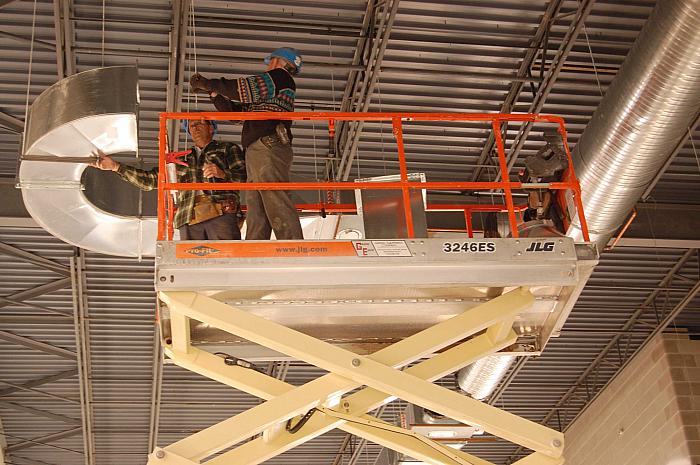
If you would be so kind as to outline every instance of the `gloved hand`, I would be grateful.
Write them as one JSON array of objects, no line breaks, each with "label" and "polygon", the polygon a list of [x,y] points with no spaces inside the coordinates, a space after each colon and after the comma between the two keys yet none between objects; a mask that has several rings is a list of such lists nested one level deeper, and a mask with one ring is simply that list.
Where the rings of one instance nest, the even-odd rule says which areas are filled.
[{"label": "gloved hand", "polygon": [[198,73],[194,73],[191,77],[189,81],[191,92],[196,93],[196,92],[209,93],[211,92],[211,80],[205,78]]}]

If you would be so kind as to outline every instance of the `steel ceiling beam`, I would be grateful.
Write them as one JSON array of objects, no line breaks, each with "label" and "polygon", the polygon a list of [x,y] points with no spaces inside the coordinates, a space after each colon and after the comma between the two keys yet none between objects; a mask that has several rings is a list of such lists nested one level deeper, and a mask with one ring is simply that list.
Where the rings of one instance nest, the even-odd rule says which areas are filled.
[{"label": "steel ceiling beam", "polygon": [[347,434],[344,438],[333,461],[331,465],[341,465],[344,457],[346,448],[351,444],[352,438],[355,437],[351,434]]},{"label": "steel ceiling beam", "polygon": [[85,455],[85,465],[95,465],[94,415],[92,401],[93,396],[91,378],[92,380],[90,346],[90,336],[88,322],[88,306],[87,301],[84,253],[80,248],[76,248],[76,254],[71,259],[71,278],[73,294],[75,339],[76,343],[80,393],[80,398],[83,441]]},{"label": "steel ceiling beam", "polygon": [[4,380],[0,380],[0,384],[8,385],[20,391],[26,391],[38,394],[50,398],[67,402],[74,404],[79,404],[79,402],[74,399],[67,397],[51,393],[34,388],[29,388],[22,385],[11,382]]},{"label": "steel ceiling beam", "polygon": [[81,427],[71,429],[38,437],[30,439],[8,446],[6,450],[9,453],[47,443],[74,436],[81,433],[82,429]]},{"label": "steel ceiling beam", "polygon": [[361,64],[363,60],[363,56],[367,53],[366,49],[374,19],[374,8],[375,0],[368,0],[367,2],[360,33],[351,64],[359,68],[350,71],[343,94],[340,112],[349,112],[352,101],[352,93],[356,86],[360,71],[366,69]]},{"label": "steel ceiling beam", "polygon": [[74,51],[75,46],[73,24],[71,19],[72,15],[73,4],[72,0],[54,0],[53,9],[54,17],[55,44],[58,80],[66,77],[75,74],[76,70],[76,63]]},{"label": "steel ceiling beam", "polygon": [[53,355],[71,360],[77,360],[77,355],[75,352],[43,342],[9,332],[0,330],[0,339],[16,344],[52,355]]},{"label": "steel ceiling beam", "polygon": [[[353,98],[353,92],[357,86],[360,73],[358,73],[366,68],[362,64],[364,57],[368,52],[367,45],[371,35],[374,22],[375,4],[375,0],[367,0],[359,37],[355,49],[345,87],[341,101],[340,111],[345,112],[349,111]],[[330,153],[325,168],[325,179],[329,180],[336,179],[336,175],[339,159],[331,157]],[[332,142],[337,146],[345,139],[347,130],[348,122],[340,121],[337,125],[337,135],[336,140]],[[334,155],[337,156],[334,148]]]},{"label": "steel ceiling beam", "polygon": [[[3,302],[9,305],[19,306],[54,314],[57,315],[69,317],[73,318],[69,313],[62,311],[43,306],[15,300],[8,298],[0,296],[0,302]],[[2,315],[3,318],[7,315]]]},{"label": "steel ceiling beam", "polygon": [[[186,79],[184,73],[187,48],[188,14],[190,7],[190,0],[173,0],[172,5],[172,21],[169,39],[169,58],[168,79],[166,89],[166,111],[181,111],[182,105],[183,86]],[[163,370],[163,354],[159,330],[157,326],[154,332],[152,359],[152,386],[148,436],[148,448],[149,454],[157,446],[161,405]],[[168,124],[168,142],[170,149],[174,151],[178,151],[180,126],[176,120],[170,120]]]},{"label": "steel ceiling beam", "polygon": [[[375,8],[383,7],[379,20],[379,24],[375,30],[375,35],[371,42],[364,42],[365,48],[370,49],[366,57],[365,68],[360,81],[359,76],[353,84],[347,83],[353,86],[348,96],[349,100],[348,111],[366,112],[370,106],[371,100],[379,78],[381,66],[398,8],[400,0],[387,0],[375,5]],[[343,125],[338,135],[338,141],[342,146],[340,163],[336,175],[336,180],[345,181],[349,178],[364,124],[363,120],[352,124]]]},{"label": "steel ceiling beam", "polygon": [[[583,27],[585,22],[593,7],[595,0],[581,0],[578,4],[578,8],[570,26],[555,55],[551,60],[549,68],[545,74],[543,82],[539,86],[531,104],[526,113],[539,113],[542,109],[548,96],[553,88],[560,73]],[[514,140],[508,155],[508,162],[507,166],[508,170],[512,169],[520,151],[526,140],[532,128],[532,123],[521,124],[518,134]]]},{"label": "steel ceiling beam", "polygon": [[71,315],[33,315],[11,314],[9,315],[3,313],[0,317],[0,326],[7,324],[54,324],[69,323],[73,320]]},{"label": "steel ceiling beam", "polygon": [[33,253],[26,251],[0,241],[0,253],[18,258],[22,260],[38,266],[55,272],[64,276],[70,276],[70,268],[51,260]]},{"label": "steel ceiling beam", "polygon": [[[104,51],[104,56],[135,57],[166,58],[171,56],[170,52],[164,51],[128,49],[111,47],[106,47]],[[240,64],[254,64],[259,65],[262,61],[258,58],[254,58],[242,56],[225,56],[197,52],[197,62],[201,64],[206,62],[215,63]],[[329,63],[325,61],[305,60],[303,64],[304,69],[337,70],[363,70],[364,66],[338,63]],[[89,55],[103,55],[102,47],[88,46],[82,45],[74,47],[73,52]]]},{"label": "steel ceiling beam", "polygon": [[0,36],[23,42],[27,42],[34,43],[34,45],[37,49],[41,49],[54,52],[55,48],[54,44],[37,39],[32,40],[31,36],[26,36],[0,31]]},{"label": "steel ceiling beam", "polygon": [[0,126],[1,126],[15,133],[21,134],[24,129],[24,122],[21,120],[4,112],[0,112]]},{"label": "steel ceiling beam", "polygon": [[[526,82],[525,80],[530,73],[531,68],[535,61],[540,50],[543,55],[547,54],[544,48],[551,27],[561,8],[564,0],[553,0],[548,4],[522,61],[516,75],[518,79],[511,83],[509,90],[499,111],[501,113],[511,113],[515,106]],[[488,160],[495,145],[495,137],[493,131],[489,131],[489,135],[478,159],[477,164],[478,166],[474,172],[471,179],[473,181],[477,181],[480,177],[483,170],[483,164]]]},{"label": "steel ceiling beam", "polygon": [[162,389],[164,356],[162,348],[159,325],[156,325],[154,330],[152,360],[152,388],[150,410],[148,447],[148,453],[152,452],[158,443],[159,423],[162,400]]},{"label": "steel ceiling beam", "polygon": [[0,401],[0,406],[5,408],[23,412],[42,417],[70,424],[79,425],[82,420],[42,410],[37,409],[13,402]]},{"label": "steel ceiling beam", "polygon": [[[46,283],[42,285],[7,296],[4,297],[10,301],[22,301],[34,298],[38,296],[50,293],[60,289],[63,289],[70,286],[71,278],[68,277]],[[9,305],[8,301],[0,301],[0,308]]]},{"label": "steel ceiling beam", "polygon": [[[181,111],[184,82],[188,80],[184,74],[187,49],[188,15],[191,0],[173,0],[172,5],[172,25],[169,38],[169,57],[168,78],[166,88],[166,112]],[[171,151],[178,151],[180,125],[177,120],[169,120],[168,125],[168,143]]]},{"label": "steel ceiling beam", "polygon": [[65,59],[64,42],[65,38],[63,30],[64,24],[62,18],[62,9],[60,0],[54,0],[53,5],[54,28],[55,42],[55,53],[57,68],[57,76],[59,80],[66,77],[65,70]]},{"label": "steel ceiling beam", "polygon": [[14,465],[55,465],[55,464],[35,459],[30,459],[20,456],[13,454],[12,459]]},{"label": "steel ceiling beam", "polygon": [[0,397],[5,397],[25,389],[30,389],[30,390],[39,386],[70,378],[78,374],[78,369],[72,369],[29,381],[16,387],[7,388],[7,389],[0,390]]}]

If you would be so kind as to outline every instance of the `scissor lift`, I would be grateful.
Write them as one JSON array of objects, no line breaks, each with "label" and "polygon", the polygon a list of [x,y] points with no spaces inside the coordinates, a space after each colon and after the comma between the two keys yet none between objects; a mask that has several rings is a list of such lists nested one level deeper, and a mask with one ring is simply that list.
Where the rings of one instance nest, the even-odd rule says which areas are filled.
[{"label": "scissor lift", "polygon": [[[160,303],[160,321],[165,353],[175,364],[266,400],[259,405],[150,454],[148,465],[236,464],[244,465],[261,463],[336,427],[433,465],[488,465],[486,461],[366,414],[397,397],[535,451],[517,464],[563,464],[563,434],[431,382],[498,351],[507,351],[519,355],[536,355],[559,331],[599,258],[595,246],[565,237],[535,238],[508,238],[504,239],[450,238],[371,240],[174,242],[169,240],[163,214],[156,260],[156,286]],[[295,358],[330,372],[298,388],[259,371],[245,360]],[[164,208],[169,201],[168,188],[204,188],[167,183],[162,178],[160,199]],[[425,188],[425,183],[414,186],[407,179],[402,159],[402,180],[395,189]],[[297,185],[270,186],[233,184],[222,188],[276,188],[297,189]],[[579,191],[575,176],[558,188]],[[168,117],[191,118],[195,116],[175,113],[161,117],[161,132]],[[354,183],[327,183],[339,188],[355,188]],[[511,115],[487,115],[497,123]],[[221,351],[221,344],[226,345],[227,359],[213,353]],[[296,114],[292,119],[310,115],[323,119],[317,114]],[[514,221],[512,201],[506,206]],[[505,180],[508,189],[519,187]]]}]

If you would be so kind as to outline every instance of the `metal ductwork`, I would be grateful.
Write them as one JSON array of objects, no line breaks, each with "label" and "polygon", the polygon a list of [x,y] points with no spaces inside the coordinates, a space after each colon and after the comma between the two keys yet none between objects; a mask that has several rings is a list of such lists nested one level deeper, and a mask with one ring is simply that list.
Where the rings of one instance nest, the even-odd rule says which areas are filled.
[{"label": "metal ductwork", "polygon": [[[626,219],[629,213],[671,154],[672,150],[684,136],[700,108],[700,0],[664,0],[655,7],[624,63],[586,128],[572,154],[582,190],[582,199],[591,239],[602,250],[610,238]],[[478,399],[486,399],[497,386],[512,362],[507,356],[500,359],[498,355],[485,358],[458,372],[458,383],[463,390]],[[578,241],[584,241],[574,204],[569,198],[569,210],[573,219],[567,235]]]},{"label": "metal ductwork", "polygon": [[[612,83],[581,137],[573,153],[574,163],[582,188],[582,199],[591,238],[601,250],[624,221],[631,210],[684,135],[700,107],[700,0],[665,0],[658,2],[616,77]],[[570,201],[569,210],[575,218],[567,234],[579,242],[583,239],[578,218]]]},{"label": "metal ductwork", "polygon": [[489,397],[493,391],[497,388],[501,381],[508,371],[515,360],[516,356],[511,354],[495,354],[483,358],[457,372],[456,379],[460,389],[474,398],[479,400],[483,400]]},{"label": "metal ductwork", "polygon": [[85,183],[82,177],[92,152],[97,148],[107,154],[138,151],[137,123],[138,107],[138,76],[136,67],[121,66],[95,69],[65,78],[44,91],[33,103],[30,110],[24,140],[24,156],[19,169],[19,182],[26,208],[39,225],[65,242],[90,250],[111,255],[130,256],[155,255],[156,219],[109,212],[90,201],[85,191],[86,185],[96,187],[100,198],[110,200],[103,207],[127,202],[129,194],[124,183],[115,182]]}]

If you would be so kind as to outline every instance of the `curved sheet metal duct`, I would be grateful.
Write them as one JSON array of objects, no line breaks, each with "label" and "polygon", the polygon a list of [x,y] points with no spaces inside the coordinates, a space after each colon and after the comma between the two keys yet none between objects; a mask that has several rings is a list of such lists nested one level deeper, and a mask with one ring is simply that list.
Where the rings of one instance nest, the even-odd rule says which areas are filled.
[{"label": "curved sheet metal duct", "polygon": [[[618,74],[612,83],[581,137],[573,153],[574,161],[582,189],[582,199],[592,241],[597,242],[600,251],[622,223],[649,184],[665,162],[674,146],[682,139],[700,106],[700,0],[665,0],[658,2]],[[583,240],[577,216],[567,234],[577,240]],[[575,213],[570,201],[569,211]]]},{"label": "curved sheet metal duct", "polygon": [[[42,93],[33,103],[29,113],[25,136],[24,154],[30,156],[89,157],[96,147],[108,154],[123,152],[137,152],[138,76],[136,67],[123,66],[94,69],[65,78]],[[97,207],[87,199],[81,185],[86,163],[73,163],[21,160],[19,179],[25,206],[37,223],[57,237],[71,244],[104,254],[135,257],[155,254],[156,218],[142,218],[112,214]],[[119,196],[120,188],[114,188],[114,196]]]}]

